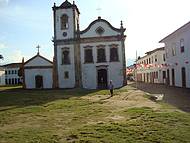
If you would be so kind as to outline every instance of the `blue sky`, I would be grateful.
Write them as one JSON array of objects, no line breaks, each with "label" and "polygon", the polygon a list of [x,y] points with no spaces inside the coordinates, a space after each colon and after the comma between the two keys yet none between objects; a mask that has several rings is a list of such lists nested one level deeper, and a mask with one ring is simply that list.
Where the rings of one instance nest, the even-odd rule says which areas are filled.
[{"label": "blue sky", "polygon": [[[144,53],[148,51],[163,46],[157,42],[190,20],[189,7],[190,3],[189,0],[149,0],[88,0],[76,0],[75,2],[81,12],[80,17],[80,29],[83,30],[94,20],[100,15],[103,18],[107,20],[115,27],[120,27],[120,22],[122,19],[127,30],[125,34],[127,35],[126,44],[126,56],[129,61],[133,61],[135,58],[136,49],[139,56],[143,56]],[[25,0],[0,0],[0,54],[3,54],[5,60],[0,61],[0,65],[11,62],[20,62],[23,56],[27,60],[36,54],[37,50],[35,47],[39,44],[41,46],[40,53],[44,56],[51,60],[53,56],[53,44],[51,41],[53,34],[53,25],[52,8],[54,1],[58,6],[65,0],[31,0],[33,1]],[[101,12],[96,10],[101,7]]]}]

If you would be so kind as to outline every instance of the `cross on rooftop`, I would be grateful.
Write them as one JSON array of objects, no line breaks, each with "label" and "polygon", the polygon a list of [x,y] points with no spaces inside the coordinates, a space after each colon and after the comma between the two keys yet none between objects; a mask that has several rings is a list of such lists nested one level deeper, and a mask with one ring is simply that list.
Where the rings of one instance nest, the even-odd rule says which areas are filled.
[{"label": "cross on rooftop", "polygon": [[39,49],[41,48],[38,44],[36,48],[38,49],[37,55],[38,53],[39,55]]}]

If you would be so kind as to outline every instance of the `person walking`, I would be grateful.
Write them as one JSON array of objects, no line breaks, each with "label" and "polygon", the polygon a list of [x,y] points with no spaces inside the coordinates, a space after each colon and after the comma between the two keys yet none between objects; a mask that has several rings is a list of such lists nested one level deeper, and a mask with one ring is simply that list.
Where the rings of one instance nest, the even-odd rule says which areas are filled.
[{"label": "person walking", "polygon": [[110,80],[109,87],[111,98],[113,95],[113,91],[114,87],[112,81],[113,80]]}]

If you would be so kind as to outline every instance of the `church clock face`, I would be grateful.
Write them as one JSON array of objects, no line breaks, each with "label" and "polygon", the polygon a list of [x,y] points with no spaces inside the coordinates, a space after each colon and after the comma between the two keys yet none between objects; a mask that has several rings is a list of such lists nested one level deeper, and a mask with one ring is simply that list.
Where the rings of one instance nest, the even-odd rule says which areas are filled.
[{"label": "church clock face", "polygon": [[63,32],[63,37],[66,37],[67,36],[67,32]]}]

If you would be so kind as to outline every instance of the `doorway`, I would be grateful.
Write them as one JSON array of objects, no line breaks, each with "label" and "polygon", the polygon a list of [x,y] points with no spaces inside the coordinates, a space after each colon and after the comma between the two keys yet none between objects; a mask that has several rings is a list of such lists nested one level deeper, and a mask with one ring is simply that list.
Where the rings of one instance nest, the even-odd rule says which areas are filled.
[{"label": "doorway", "polygon": [[163,81],[164,84],[166,81],[165,82],[166,78],[166,71],[162,71]]},{"label": "doorway", "polygon": [[176,70],[172,69],[172,86],[175,86],[175,71]]},{"label": "doorway", "polygon": [[35,84],[37,89],[43,88],[43,76],[38,75],[36,76],[35,77]]},{"label": "doorway", "polygon": [[147,83],[149,83],[149,73],[147,73]]},{"label": "doorway", "polygon": [[170,72],[168,68],[167,71],[167,85],[170,85]]},{"label": "doorway", "polygon": [[108,84],[107,77],[107,69],[101,69],[97,70],[97,84],[99,89],[106,89],[107,87],[107,82]]},{"label": "doorway", "polygon": [[182,75],[182,87],[186,87],[186,72],[185,67],[182,67],[181,73]]}]

